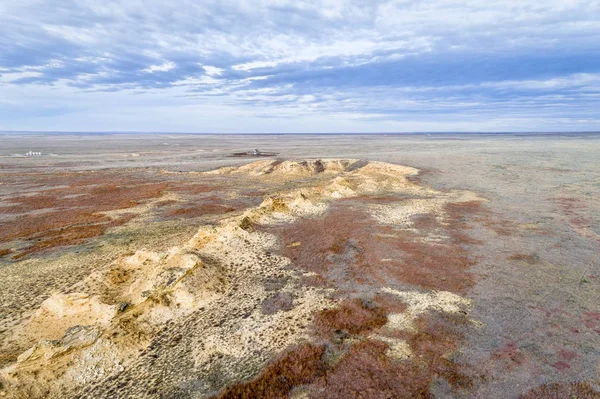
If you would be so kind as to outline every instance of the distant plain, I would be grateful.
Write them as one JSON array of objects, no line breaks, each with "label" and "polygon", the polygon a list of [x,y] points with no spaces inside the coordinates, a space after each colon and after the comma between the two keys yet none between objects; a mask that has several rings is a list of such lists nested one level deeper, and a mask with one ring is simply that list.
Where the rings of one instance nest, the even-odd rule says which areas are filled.
[{"label": "distant plain", "polygon": [[[19,355],[38,341],[39,335],[19,330],[54,292],[77,293],[93,273],[104,273],[118,260],[144,249],[159,253],[189,241],[203,225],[216,226],[224,218],[258,206],[273,194],[309,186],[314,180],[253,180],[242,175],[225,176],[199,173],[226,167],[239,167],[258,159],[231,157],[232,153],[257,150],[278,153],[271,161],[352,160],[341,173],[352,175],[352,168],[363,168],[367,161],[406,166],[420,170],[410,181],[442,197],[460,191],[472,193],[482,200],[476,207],[446,206],[450,221],[438,225],[432,218],[413,218],[414,228],[406,234],[446,229],[456,246],[444,256],[461,267],[435,279],[406,277],[402,282],[428,292],[451,291],[469,300],[469,325],[460,327],[460,340],[450,359],[469,382],[452,382],[454,366],[427,363],[436,370],[426,379],[427,395],[434,397],[474,397],[481,398],[578,396],[600,398],[600,166],[600,134],[569,133],[561,134],[301,135],[80,134],[0,133],[0,366],[11,368]],[[356,220],[342,224],[345,215],[360,215],[365,206],[384,206],[389,197],[370,194],[342,200],[326,212],[348,232],[343,250],[319,247],[318,237],[310,241],[294,234],[294,226],[316,236],[327,225],[311,225],[310,218],[287,229],[266,223],[255,230],[273,235],[289,245],[280,247],[276,255],[292,259],[292,267],[306,272],[311,265],[302,247],[324,252],[322,261],[340,264],[376,253],[368,247],[368,234],[389,234]],[[154,395],[235,397],[246,388],[227,391],[225,387],[266,377],[267,365],[288,346],[263,354],[237,376],[222,372],[223,380],[166,378]],[[291,397],[333,397],[317,376],[292,386]],[[391,315],[393,307],[368,287],[341,298],[326,298],[360,313],[345,301],[367,296]],[[24,376],[11,392],[10,377],[1,389],[16,397],[44,395],[27,387],[37,378],[45,379],[41,370],[38,377]],[[71,397],[95,397],[111,384],[97,376],[89,379],[89,390],[68,391]],[[331,269],[323,286],[349,292],[348,283],[356,281]],[[277,310],[264,309],[272,302],[261,302],[265,315],[290,307],[288,297],[273,296]],[[355,333],[348,342],[385,327],[385,321]],[[111,372],[125,376],[130,365],[124,363],[125,370]],[[403,193],[402,200],[422,199]],[[42,153],[38,156],[20,156],[30,151]],[[58,395],[63,391],[50,389],[45,394]],[[332,375],[343,381],[342,375],[333,368]],[[396,249],[409,254],[413,246]],[[210,280],[218,293],[221,283]],[[47,339],[60,339],[64,330]],[[200,373],[198,364],[189,367]]]}]

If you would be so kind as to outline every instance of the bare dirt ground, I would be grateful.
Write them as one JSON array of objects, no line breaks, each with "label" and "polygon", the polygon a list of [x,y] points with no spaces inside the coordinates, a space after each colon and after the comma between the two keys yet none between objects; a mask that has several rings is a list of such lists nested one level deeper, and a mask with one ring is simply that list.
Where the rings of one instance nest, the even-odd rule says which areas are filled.
[{"label": "bare dirt ground", "polygon": [[[0,148],[0,395],[12,397],[400,398],[404,397],[463,398],[600,398],[600,135],[496,136],[450,135],[416,136],[353,136],[43,135],[3,135]],[[229,154],[255,149],[280,153],[276,159],[236,159]],[[24,158],[12,154],[40,151],[43,156]]]}]

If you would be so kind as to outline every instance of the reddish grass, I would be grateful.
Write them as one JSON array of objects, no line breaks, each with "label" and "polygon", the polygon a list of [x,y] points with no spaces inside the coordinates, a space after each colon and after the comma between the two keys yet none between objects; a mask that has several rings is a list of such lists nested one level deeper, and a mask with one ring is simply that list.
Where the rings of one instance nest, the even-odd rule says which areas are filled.
[{"label": "reddish grass", "polygon": [[577,358],[579,355],[575,352],[564,349],[560,349],[558,352],[558,355],[560,359],[567,361],[571,361]]},{"label": "reddish grass", "polygon": [[432,214],[426,214],[422,215],[416,215],[411,218],[411,222],[413,223],[413,227],[418,230],[427,231],[435,229],[439,225],[436,216]]},{"label": "reddish grass", "polygon": [[[13,257],[13,259],[20,259],[29,254],[55,247],[80,244],[91,238],[101,235],[110,227],[121,225],[129,221],[134,216],[128,215],[113,220],[98,213],[129,208],[148,200],[159,196],[169,188],[169,184],[164,182],[147,183],[138,178],[104,172],[89,172],[84,174],[69,174],[54,176],[39,176],[33,181],[53,186],[64,184],[69,186],[42,191],[35,195],[14,197],[9,200],[16,205],[3,207],[0,211],[7,214],[26,214],[2,225],[0,229],[0,242],[10,242],[16,239],[26,239],[32,242],[30,246]],[[27,214],[35,211],[46,211],[38,214]]]},{"label": "reddish grass", "polygon": [[[6,214],[24,214],[24,216],[16,218],[0,226],[0,243],[10,242],[17,239],[27,239],[34,243],[14,258],[19,259],[31,253],[59,246],[80,244],[105,232],[107,228],[126,223],[128,218],[120,218],[114,221],[107,217],[100,215],[101,212],[130,208],[150,199],[157,198],[167,191],[175,191],[181,195],[192,196],[224,190],[219,184],[189,183],[182,181],[148,181],[142,173],[133,173],[126,171],[91,171],[78,173],[73,172],[43,175],[36,173],[20,175],[18,181],[23,187],[32,188],[39,187],[45,189],[33,195],[20,195],[7,199],[14,204],[0,208],[0,212]],[[185,206],[167,211],[167,217],[193,217],[209,213],[219,214],[235,210],[232,206],[221,204],[219,197],[210,197],[217,200],[218,205]],[[164,201],[157,206],[165,208],[176,203]],[[37,211],[45,211],[37,214],[31,214]]]},{"label": "reddish grass", "polygon": [[[471,217],[482,214],[478,202],[448,205],[446,224],[440,225],[434,216],[418,217],[415,221],[421,233],[440,232],[451,238],[442,245],[416,241],[421,235],[395,229],[391,226],[378,225],[363,209],[364,202],[377,203],[403,199],[390,197],[366,197],[335,202],[323,218],[302,220],[292,225],[268,226],[255,226],[276,234],[282,239],[284,255],[291,258],[293,267],[313,272],[317,275],[310,277],[312,284],[325,285],[336,289],[336,294],[341,300],[337,307],[325,310],[316,315],[311,331],[317,341],[327,345],[327,362],[322,357],[308,356],[298,359],[297,367],[302,370],[322,370],[305,380],[309,394],[315,398],[430,398],[430,385],[434,379],[444,379],[456,390],[468,388],[473,384],[465,366],[453,362],[446,356],[458,349],[468,325],[465,315],[427,314],[416,320],[417,333],[385,329],[388,313],[406,311],[406,306],[397,297],[387,294],[377,294],[369,301],[348,297],[356,286],[371,287],[371,292],[376,292],[383,286],[411,284],[428,289],[437,289],[463,293],[473,285],[473,279],[468,270],[474,261],[469,258],[468,246],[478,243],[466,234]],[[273,390],[266,394],[263,388],[251,390],[273,380],[271,374],[278,370],[275,361],[254,381],[230,388],[245,393],[234,397],[273,397]],[[388,357],[388,344],[368,337],[371,333],[406,340],[414,355],[409,359],[401,361]],[[286,397],[294,383],[288,383],[289,388],[277,392],[278,397]],[[285,381],[288,370],[284,368],[281,372]],[[352,337],[356,340],[340,340],[341,337]],[[300,245],[288,246],[299,241]]]},{"label": "reddish grass", "polygon": [[386,353],[388,345],[376,340],[367,340],[353,346],[346,355],[327,372],[326,376],[318,381],[317,385],[321,388],[318,397],[335,399],[340,398],[430,398],[429,387],[434,378],[443,378],[455,389],[469,388],[473,381],[463,373],[462,366],[447,359],[443,356],[457,349],[461,335],[456,330],[456,321],[444,316],[420,317],[416,323],[420,332],[412,336],[407,334],[406,338],[414,354],[410,360],[398,361],[389,358]]},{"label": "reddish grass", "polygon": [[[411,359],[403,361],[394,360],[387,355],[388,345],[376,339],[362,340],[352,345],[347,351],[338,349],[330,341],[325,345],[318,346],[307,344],[290,350],[268,365],[262,373],[254,380],[229,387],[220,394],[218,398],[287,398],[290,390],[299,385],[308,385],[310,397],[334,399],[359,398],[431,398],[429,387],[434,379],[444,378],[454,389],[465,389],[472,385],[472,379],[464,374],[463,366],[443,357],[458,348],[460,321],[442,315],[437,317],[421,317],[416,321],[420,332],[414,335],[405,334],[414,355]],[[356,328],[353,332],[367,332],[373,325],[372,320],[362,324],[349,321],[345,310],[325,316],[334,324],[338,322],[338,327]],[[364,320],[373,319],[370,315],[365,315],[361,304],[348,302],[342,308],[350,308]],[[329,356],[324,356],[326,346],[331,352]]]},{"label": "reddish grass", "polygon": [[18,260],[30,254],[57,247],[78,245],[84,243],[90,239],[101,235],[105,233],[107,229],[125,224],[136,216],[135,214],[126,214],[107,223],[103,223],[84,225],[73,225],[43,232],[43,233],[34,235],[32,239],[34,243],[11,258],[14,260]]},{"label": "reddish grass", "polygon": [[199,198],[190,198],[185,202],[178,203],[179,206],[166,208],[162,215],[163,218],[169,219],[182,217],[191,218],[209,215],[218,215],[246,208],[255,205],[261,201],[258,197],[239,197],[235,199],[224,199],[214,195],[209,196],[203,196]]},{"label": "reddish grass", "polygon": [[314,322],[315,331],[322,336],[329,337],[333,333],[337,331],[342,331],[354,335],[366,333],[384,325],[387,321],[387,311],[381,307],[374,303],[359,299],[343,301],[337,308],[324,310],[318,314]]},{"label": "reddish grass", "polygon": [[[310,283],[336,288],[337,295],[342,298],[353,292],[343,291],[362,284],[376,290],[381,287],[408,283],[428,289],[436,289],[465,293],[473,284],[473,277],[468,270],[474,262],[469,256],[468,246],[479,243],[467,235],[470,219],[483,214],[478,202],[447,205],[447,222],[441,226],[434,216],[420,216],[414,220],[421,233],[439,232],[451,238],[443,245],[417,241],[420,235],[377,224],[362,208],[363,202],[380,203],[403,199],[390,197],[366,197],[335,202],[323,218],[302,220],[292,225],[257,227],[279,235],[283,242],[283,254],[291,258],[293,267],[314,272]],[[388,313],[405,311],[406,307],[398,298],[387,294],[378,294],[370,301],[343,298],[338,307],[322,311],[315,318],[312,330],[318,340],[327,344],[330,359],[340,359],[326,364],[324,375],[315,379],[307,390],[314,398],[431,398],[430,387],[434,379],[444,379],[456,390],[469,388],[473,381],[466,373],[466,366],[455,363],[446,356],[458,349],[468,325],[465,315],[427,314],[416,320],[417,333],[384,329]],[[414,356],[401,362],[387,356],[388,344],[375,339],[364,338],[372,333],[407,340]],[[339,337],[351,335],[363,340],[348,347],[352,341],[339,341]],[[300,246],[288,246],[291,242],[300,242]],[[315,367],[307,363],[304,367]]]},{"label": "reddish grass", "polygon": [[320,389],[319,394],[313,397],[332,399],[367,398],[373,399],[402,398],[428,398],[428,385],[430,381],[426,374],[419,373],[419,367],[412,363],[395,362],[386,355],[388,345],[380,341],[374,340],[369,340],[353,345],[348,354],[341,359],[327,374],[325,379],[321,380],[317,385]]},{"label": "reddish grass", "polygon": [[283,254],[291,259],[295,267],[320,274],[320,282],[340,289],[340,283],[356,282],[378,286],[396,283],[410,283],[424,288],[451,291],[464,294],[473,284],[472,275],[467,271],[474,263],[464,246],[478,243],[466,235],[467,223],[466,216],[479,212],[479,206],[475,203],[467,203],[455,206],[449,206],[449,219],[445,225],[434,224],[432,220],[427,221],[427,227],[422,226],[424,233],[438,229],[442,229],[444,233],[450,237],[450,241],[442,245],[419,241],[410,233],[395,230],[390,226],[377,225],[370,216],[361,210],[359,200],[350,200],[337,202],[323,218],[302,220],[292,225],[260,227],[280,236],[285,244],[299,241],[302,245],[283,248]]},{"label": "reddish grass", "polygon": [[584,213],[589,212],[589,205],[583,200],[578,198],[564,197],[554,197],[549,199],[556,203],[562,212],[568,219],[569,224],[582,235],[600,241],[599,235],[588,229],[594,224],[594,220]]},{"label": "reddish grass", "polygon": [[598,334],[600,334],[600,312],[587,312],[585,313],[584,313],[581,319],[582,323],[588,328],[591,329]]},{"label": "reddish grass", "polygon": [[325,364],[322,359],[326,347],[309,344],[305,344],[289,350],[272,362],[252,381],[232,386],[227,388],[216,397],[220,399],[239,399],[262,398],[266,399],[287,398],[290,391],[296,386],[310,383],[318,377],[323,375],[325,370]]},{"label": "reddish grass", "polygon": [[8,249],[0,249],[0,257],[3,257],[12,253],[12,250]]},{"label": "reddish grass", "polygon": [[235,200],[225,202],[221,199],[228,186],[224,186],[222,180],[207,178],[200,182],[188,182],[177,176],[149,175],[142,171],[102,170],[100,171],[74,172],[47,174],[32,173],[21,174],[17,177],[11,175],[19,185],[29,190],[39,187],[40,191],[31,195],[18,195],[4,199],[12,204],[0,208],[0,213],[17,215],[23,213],[23,217],[16,217],[8,223],[0,224],[0,243],[5,243],[20,239],[30,240],[33,244],[16,256],[17,259],[29,254],[59,246],[80,244],[91,238],[103,234],[107,228],[127,222],[121,217],[115,222],[99,213],[113,210],[130,208],[151,199],[156,198],[169,191],[178,193],[184,201],[162,201],[156,206],[164,209],[163,216],[170,219],[181,217],[189,218],[212,214],[221,214],[254,205],[261,200],[262,193],[250,193]]},{"label": "reddish grass", "polygon": [[[51,209],[65,209],[82,208],[95,212],[99,212],[132,207],[146,200],[159,196],[169,188],[168,183],[153,183],[125,186],[121,186],[105,182],[99,186],[79,188],[75,187],[58,189],[45,191],[38,195],[16,197],[9,200],[17,205],[1,208],[0,212],[10,214],[26,213],[38,210]],[[74,197],[65,196],[78,195]]]},{"label": "reddish grass", "polygon": [[568,399],[572,398],[583,399],[600,399],[600,392],[596,391],[588,382],[575,382],[568,384],[558,384],[558,383],[542,385],[529,391],[520,397],[520,399]]},{"label": "reddish grass", "polygon": [[520,350],[515,342],[507,341],[502,349],[495,352],[492,356],[494,359],[501,360],[504,364],[506,369],[511,370],[528,363],[529,359],[525,353]]},{"label": "reddish grass", "polygon": [[111,221],[107,216],[93,214],[92,210],[70,209],[60,211],[56,211],[42,214],[26,216],[21,218],[17,218],[8,223],[4,224],[0,230],[0,242],[8,242],[17,238],[27,238],[42,235],[47,232],[71,226],[79,226],[107,222]]},{"label": "reddish grass", "polygon": [[42,251],[43,250],[56,247],[80,244],[91,238],[101,235],[106,229],[105,225],[97,224],[98,225],[80,226],[72,226],[48,232],[43,235],[41,239],[11,258],[14,260],[18,260],[30,254]]},{"label": "reddish grass", "polygon": [[404,312],[408,308],[407,305],[401,302],[396,295],[389,294],[385,293],[377,293],[374,298],[372,302],[383,309],[388,313],[397,313]]}]

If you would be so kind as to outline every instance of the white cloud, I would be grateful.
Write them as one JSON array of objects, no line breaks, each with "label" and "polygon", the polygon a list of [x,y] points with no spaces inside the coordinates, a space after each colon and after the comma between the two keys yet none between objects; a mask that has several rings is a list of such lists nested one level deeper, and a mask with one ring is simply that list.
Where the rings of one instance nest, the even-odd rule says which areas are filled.
[{"label": "white cloud", "polygon": [[203,66],[202,66],[205,71],[207,75],[212,76],[218,76],[222,74],[224,70],[221,68],[220,68],[213,66],[205,65]]},{"label": "white cloud", "polygon": [[12,72],[4,73],[0,74],[0,83],[10,83],[19,79],[34,77],[38,77],[42,75],[42,73],[41,72],[29,71],[25,71],[23,72]]},{"label": "white cloud", "polygon": [[152,65],[149,67],[145,69],[142,70],[145,72],[153,73],[156,72],[163,72],[171,70],[175,68],[176,64],[172,62],[165,62],[165,63],[158,65]]}]

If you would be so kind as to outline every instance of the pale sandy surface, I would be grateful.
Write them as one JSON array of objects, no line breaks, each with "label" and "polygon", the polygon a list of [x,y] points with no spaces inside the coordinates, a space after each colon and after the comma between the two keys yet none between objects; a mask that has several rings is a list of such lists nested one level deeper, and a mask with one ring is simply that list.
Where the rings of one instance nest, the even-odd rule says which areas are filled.
[{"label": "pale sandy surface", "polygon": [[[600,380],[600,178],[600,135],[528,136],[472,136],[466,135],[418,136],[204,136],[170,134],[150,135],[58,135],[0,135],[0,172],[36,173],[51,170],[82,170],[112,168],[144,168],[174,171],[206,171],[218,167],[243,164],[252,160],[227,157],[230,153],[258,148],[263,151],[276,151],[281,159],[327,158],[362,159],[410,166],[422,170],[421,181],[437,190],[468,190],[489,201],[484,204],[491,214],[488,225],[475,226],[472,234],[480,243],[469,248],[476,262],[472,269],[476,283],[466,296],[471,302],[471,315],[479,327],[470,329],[457,361],[472,364],[491,376],[475,386],[466,397],[515,397],[542,384]],[[0,293],[14,292],[14,284],[44,284],[36,276],[36,270],[28,270],[24,279],[18,282],[11,278],[0,279]],[[16,158],[9,155],[32,150],[55,155],[36,158]],[[172,233],[173,240],[185,241],[194,228],[188,227],[185,233]],[[0,181],[0,195],[12,194],[16,188]],[[38,290],[40,303],[47,298],[52,288]],[[434,389],[438,397],[453,396],[441,386]],[[4,264],[0,273],[9,274],[18,264]],[[151,235],[159,248],[161,235],[154,230]],[[94,271],[94,258],[89,269],[77,272],[84,276]],[[313,293],[306,295],[308,310]]]}]

